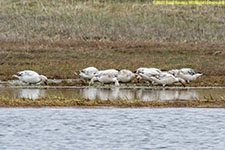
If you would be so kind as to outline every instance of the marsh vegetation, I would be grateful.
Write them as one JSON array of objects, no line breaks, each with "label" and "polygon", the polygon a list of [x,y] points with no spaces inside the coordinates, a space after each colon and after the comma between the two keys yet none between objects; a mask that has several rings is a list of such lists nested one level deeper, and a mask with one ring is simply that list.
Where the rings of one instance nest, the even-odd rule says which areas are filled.
[{"label": "marsh vegetation", "polygon": [[[6,41],[0,43],[1,55],[0,64],[0,80],[7,80],[12,79],[12,75],[19,71],[29,69],[34,70],[45,75],[50,79],[79,78],[74,76],[74,72],[82,69],[88,66],[95,66],[99,69],[108,69],[112,68],[121,69],[125,68],[133,71],[140,67],[154,67],[166,70],[177,68],[189,67],[202,72],[203,76],[194,82],[187,86],[225,86],[225,44],[207,44],[209,43],[202,44],[184,43],[180,44],[172,43],[147,43],[139,42],[135,43],[123,42],[102,42],[72,41],[46,42],[4,42]],[[220,52],[219,54],[215,54],[215,52]]]},{"label": "marsh vegetation", "polygon": [[120,69],[129,69],[133,71],[139,67],[154,67],[167,70],[177,68],[189,67],[202,72],[204,76],[190,86],[221,86],[225,85],[225,49],[224,40],[225,34],[224,29],[225,17],[224,5],[205,5],[201,6],[167,5],[154,5],[148,1],[99,1],[80,1],[66,0],[62,1],[56,0],[52,1],[20,0],[7,0],[0,2],[0,13],[1,19],[0,24],[1,28],[0,33],[0,80],[9,80],[15,72],[27,69],[34,70],[45,75],[49,78],[76,78],[73,73],[74,72],[89,66],[95,66],[99,69],[107,69],[111,68]]},{"label": "marsh vegetation", "polygon": [[[45,75],[51,79],[60,79],[77,78],[74,74],[74,72],[89,66],[94,66],[100,69],[128,69],[132,71],[140,67],[154,67],[166,70],[177,68],[189,67],[202,72],[204,75],[196,81],[187,86],[225,86],[225,34],[224,30],[225,16],[224,5],[208,5],[200,6],[190,5],[186,6],[180,5],[154,5],[148,1],[109,1],[78,1],[66,0],[62,1],[58,0],[51,1],[47,0],[42,1],[30,0],[6,0],[0,2],[0,80],[8,80],[12,79],[12,75],[21,70],[30,69]],[[149,106],[166,107],[170,106],[177,107],[181,106],[200,107],[208,107],[209,103],[213,107],[224,107],[224,99],[210,100],[177,101],[161,102],[147,102],[132,100],[123,102],[119,100],[113,101],[92,101],[83,99],[45,98],[37,100],[25,99],[13,99],[1,98],[1,106],[9,107],[22,106],[30,106],[34,107],[45,106],[106,106],[111,105],[121,107],[142,107]],[[71,85],[67,83],[60,85]]]},{"label": "marsh vegetation", "polygon": [[70,40],[99,41],[130,41],[135,42],[139,41],[150,42],[224,42],[224,28],[225,18],[224,5],[205,5],[201,6],[197,5],[153,5],[150,1],[136,0],[132,1],[124,0],[111,0],[107,1],[101,0],[88,0],[84,1],[80,0],[44,0],[40,1],[34,0],[5,0],[0,2],[0,8],[1,20],[0,24],[1,28],[0,39],[5,41],[45,41]]},{"label": "marsh vegetation", "polygon": [[53,97],[44,98],[33,100],[34,99],[24,98],[16,98],[12,99],[12,98],[1,97],[0,100],[0,107],[98,107],[102,106],[107,107],[122,107],[126,108],[131,107],[180,107],[185,107],[206,108],[225,108],[225,101],[224,97],[219,98],[215,99],[213,97],[205,99],[187,100],[179,100],[157,101],[152,101],[130,100],[101,100],[95,99],[97,100],[92,100],[80,98],[75,98]]}]

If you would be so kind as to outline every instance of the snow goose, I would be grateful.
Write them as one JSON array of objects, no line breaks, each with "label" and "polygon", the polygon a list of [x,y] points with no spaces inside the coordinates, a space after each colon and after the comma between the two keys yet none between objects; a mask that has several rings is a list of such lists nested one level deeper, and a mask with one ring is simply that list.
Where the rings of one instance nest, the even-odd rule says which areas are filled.
[{"label": "snow goose", "polygon": [[162,72],[160,69],[156,68],[145,68],[141,67],[139,68],[134,72],[138,74],[141,73],[148,73],[157,74]]},{"label": "snow goose", "polygon": [[115,69],[108,69],[106,70],[101,70],[95,73],[95,77],[98,76],[104,75],[108,75],[116,77],[118,75],[119,71]]},{"label": "snow goose", "polygon": [[177,76],[177,75],[180,70],[178,69],[171,69],[173,70],[169,70],[168,73],[173,74],[171,75]]},{"label": "snow goose", "polygon": [[123,69],[121,70],[120,70],[117,76],[118,81],[123,83],[127,83],[132,81],[135,77],[135,74],[129,70]]},{"label": "snow goose", "polygon": [[154,76],[159,75],[163,72],[159,69],[157,68],[138,68],[136,71],[136,77],[139,81],[142,80],[147,81],[151,81],[152,83],[155,81],[149,80],[150,75],[151,76]]},{"label": "snow goose", "polygon": [[35,84],[45,82],[43,83],[47,84],[47,80],[48,80],[46,76],[42,75],[40,75],[36,72],[31,70],[25,70],[23,71],[18,72],[14,75],[12,76],[16,78],[17,78],[21,81],[28,84]]},{"label": "snow goose", "polygon": [[95,81],[99,81],[100,82],[104,85],[106,83],[115,83],[116,86],[119,86],[119,82],[115,76],[114,75],[106,74],[101,74],[92,78],[90,84],[94,84]]},{"label": "snow goose", "polygon": [[80,72],[79,70],[79,76],[84,79],[87,80],[91,80],[95,75],[98,71],[98,69],[94,67],[88,67],[84,69],[83,68]]},{"label": "snow goose", "polygon": [[107,83],[113,83],[114,81],[115,85],[117,85],[118,87],[119,83],[116,77],[117,77],[117,76],[119,72],[118,70],[112,69],[108,69],[106,70],[102,70],[95,73],[94,76],[91,80],[89,84],[94,84],[95,81],[98,81],[102,83],[102,84]]},{"label": "snow goose", "polygon": [[154,83],[160,84],[163,85],[164,88],[166,85],[171,85],[171,84],[179,82],[180,83],[185,87],[185,80],[182,79],[174,76],[166,72],[162,72],[160,75],[156,75],[152,76],[154,75],[145,74],[141,74],[145,79],[149,79],[148,80],[153,82]]},{"label": "snow goose", "polygon": [[190,68],[183,68],[179,70],[180,71],[176,74],[176,78],[177,77],[184,79],[187,83],[191,83],[189,82],[195,80],[202,75],[201,73],[197,72]]}]

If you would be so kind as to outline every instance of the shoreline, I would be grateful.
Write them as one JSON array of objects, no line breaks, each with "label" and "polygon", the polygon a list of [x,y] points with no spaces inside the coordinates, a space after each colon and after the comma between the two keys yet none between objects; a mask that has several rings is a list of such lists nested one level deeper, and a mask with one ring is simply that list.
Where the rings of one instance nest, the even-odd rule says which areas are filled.
[{"label": "shoreline", "polygon": [[159,101],[152,101],[130,100],[94,100],[80,99],[82,100],[76,99],[54,98],[45,98],[33,100],[34,99],[20,98],[12,99],[4,98],[0,98],[0,108],[38,108],[49,107],[60,108],[64,107],[79,108],[129,108],[225,108],[225,99],[223,98],[215,100],[216,99],[212,99],[190,100],[179,100]]},{"label": "shoreline", "polygon": [[112,85],[108,86],[3,86],[5,85],[1,86],[0,84],[0,88],[16,88],[27,89],[82,89],[89,88],[106,89],[112,88],[129,89],[141,89],[158,90],[164,90],[162,89],[169,90],[186,90],[207,89],[225,89],[225,86],[208,86],[190,87],[192,86],[188,87],[170,86],[166,87],[158,86],[134,86],[116,86]]},{"label": "shoreline", "polygon": [[[137,42],[133,43],[125,42],[96,42],[66,40],[68,41],[46,42],[40,42],[34,43],[30,42],[26,43],[20,42],[0,42],[1,55],[0,66],[0,79],[3,83],[9,80],[13,80],[12,75],[21,70],[33,70],[48,77],[48,78],[53,80],[51,85],[72,86],[77,85],[75,86],[86,85],[80,82],[74,74],[77,71],[90,66],[94,66],[101,70],[114,68],[115,69],[127,69],[134,71],[140,67],[152,67],[167,70],[185,68],[190,68],[203,73],[203,76],[188,85],[189,86],[225,86],[225,68],[224,70],[225,56],[225,44],[199,43],[195,44],[191,43],[171,43]],[[58,83],[53,83],[56,79]],[[58,82],[61,78],[64,80]]]}]

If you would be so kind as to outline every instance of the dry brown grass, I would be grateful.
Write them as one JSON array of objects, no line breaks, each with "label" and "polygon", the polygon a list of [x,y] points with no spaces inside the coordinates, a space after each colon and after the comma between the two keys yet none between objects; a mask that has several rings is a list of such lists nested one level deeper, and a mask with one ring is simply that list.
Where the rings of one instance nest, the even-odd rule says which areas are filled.
[{"label": "dry brown grass", "polygon": [[155,67],[168,70],[175,68],[190,67],[204,73],[203,77],[189,86],[225,86],[225,34],[224,30],[225,16],[224,5],[218,6],[214,5],[194,6],[190,5],[186,6],[176,5],[172,6],[162,5],[153,5],[149,2],[139,2],[141,1],[119,3],[114,0],[105,2],[100,0],[77,1],[69,0],[45,0],[41,1],[35,0],[6,0],[0,2],[0,80],[9,80],[15,72],[26,69],[32,69],[51,78],[75,78],[73,72],[89,66],[95,66],[101,69],[113,68],[120,69],[126,68],[133,71],[139,67]]},{"label": "dry brown grass", "polygon": [[205,5],[201,6],[193,5],[154,5],[147,1],[143,2],[137,1],[136,2],[126,1],[122,3],[114,1],[90,0],[86,1],[76,0],[41,0],[5,0],[0,2],[0,40],[15,41],[41,41],[46,40],[50,41],[71,39],[74,40],[88,40],[121,41],[140,41],[163,42],[224,42],[225,38],[224,26],[225,20],[224,15],[225,17],[224,5]]},{"label": "dry brown grass", "polygon": [[170,107],[185,107],[204,108],[225,108],[225,102],[224,98],[218,99],[211,99],[191,100],[180,100],[160,101],[150,101],[130,100],[107,100],[103,101],[99,100],[76,99],[68,99],[57,97],[53,97],[55,98],[44,98],[35,100],[29,99],[22,99],[24,98],[16,99],[4,98],[0,98],[0,107],[120,107],[124,108],[135,107],[159,107],[163,108]]}]

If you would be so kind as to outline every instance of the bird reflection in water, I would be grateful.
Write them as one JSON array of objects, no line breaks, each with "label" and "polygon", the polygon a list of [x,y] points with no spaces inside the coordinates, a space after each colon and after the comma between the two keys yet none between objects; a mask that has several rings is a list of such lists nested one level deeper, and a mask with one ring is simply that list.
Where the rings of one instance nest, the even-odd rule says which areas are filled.
[{"label": "bird reflection in water", "polygon": [[45,97],[45,94],[46,90],[40,89],[18,89],[15,93],[15,97],[24,98],[37,99],[43,97]]},{"label": "bird reflection in water", "polygon": [[101,89],[91,88],[83,89],[82,92],[82,97],[86,99],[95,100],[93,99],[107,100],[111,100],[126,99],[131,100],[135,99],[147,101],[158,100],[170,100],[181,99],[186,100],[195,99],[199,97],[198,93],[196,91],[192,90],[152,90],[138,89],[134,90],[128,89],[122,89],[118,87],[113,87],[115,88],[104,89],[106,88]]},{"label": "bird reflection in water", "polygon": [[98,88],[92,87],[94,88],[87,88],[75,90],[66,90],[54,89],[50,90],[42,89],[16,89],[14,92],[14,97],[35,99],[42,98],[48,96],[61,96],[70,98],[79,97],[92,100],[96,99],[103,100],[133,100],[135,99],[147,101],[160,100],[177,100],[175,99],[184,100],[190,100],[197,99],[201,96],[199,92],[195,90],[162,90],[140,89],[126,89],[117,87],[105,88]]},{"label": "bird reflection in water", "polygon": [[176,99],[183,100],[192,100],[198,98],[199,96],[197,92],[193,90],[150,90],[140,89],[139,91],[138,89],[136,96],[137,94],[137,99],[146,101],[159,100],[178,100]]}]

